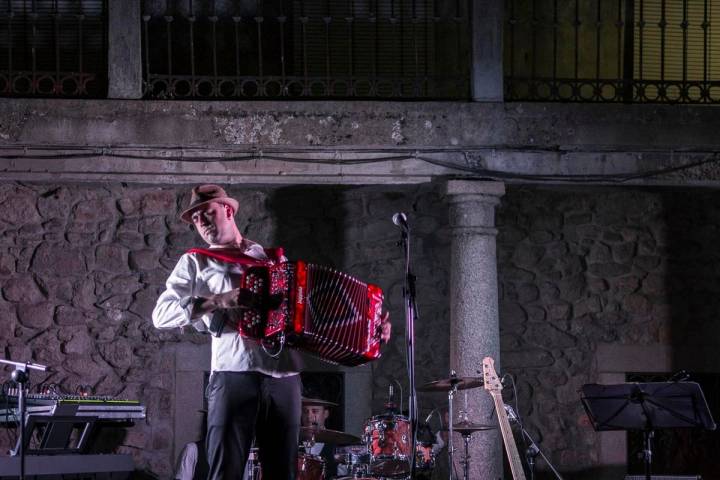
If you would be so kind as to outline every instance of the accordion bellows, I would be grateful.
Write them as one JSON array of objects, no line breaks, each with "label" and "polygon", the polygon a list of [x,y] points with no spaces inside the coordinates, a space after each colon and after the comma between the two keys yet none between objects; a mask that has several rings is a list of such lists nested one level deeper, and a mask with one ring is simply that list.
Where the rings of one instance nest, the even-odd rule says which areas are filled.
[{"label": "accordion bellows", "polygon": [[361,365],[380,357],[380,326],[383,292],[377,285],[368,284],[331,268],[297,261],[265,266],[253,266],[246,270],[241,287],[276,300],[277,308],[267,310],[259,309],[247,309],[243,311],[238,327],[241,335],[271,344],[278,344],[283,335],[286,345],[303,350],[326,361],[347,366]]}]

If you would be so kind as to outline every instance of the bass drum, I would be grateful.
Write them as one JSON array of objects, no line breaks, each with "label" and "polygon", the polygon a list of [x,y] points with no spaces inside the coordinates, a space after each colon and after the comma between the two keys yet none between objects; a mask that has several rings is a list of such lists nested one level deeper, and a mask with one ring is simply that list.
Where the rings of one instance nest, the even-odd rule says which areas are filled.
[{"label": "bass drum", "polygon": [[[296,480],[325,480],[325,461],[320,457],[300,452],[298,456],[296,476]],[[260,468],[256,449],[252,449],[256,451],[251,453],[243,480],[262,480],[263,476]]]},{"label": "bass drum", "polygon": [[409,419],[404,416],[388,414],[371,417],[366,424],[364,438],[370,454],[370,474],[375,475],[393,477],[410,473],[411,445],[411,431]]}]

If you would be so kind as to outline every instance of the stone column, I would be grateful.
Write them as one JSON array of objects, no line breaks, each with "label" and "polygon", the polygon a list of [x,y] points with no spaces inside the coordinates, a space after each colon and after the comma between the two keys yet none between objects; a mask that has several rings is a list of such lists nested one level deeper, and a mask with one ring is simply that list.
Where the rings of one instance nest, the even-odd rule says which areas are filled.
[{"label": "stone column", "polygon": [[470,2],[471,8],[472,48],[472,97],[473,101],[502,102],[504,98],[503,85],[503,51],[502,47],[504,12],[504,0],[475,0]]},{"label": "stone column", "polygon": [[142,97],[142,66],[141,43],[141,0],[108,1],[108,98],[115,99],[138,99]]},{"label": "stone column", "polygon": [[[450,364],[459,376],[478,376],[482,368],[482,359],[486,356],[493,357],[499,370],[499,329],[496,249],[495,208],[505,191],[504,183],[489,181],[449,180],[446,185],[449,207],[452,239],[451,254],[450,303],[451,311]],[[502,448],[499,430],[473,433],[470,450],[471,460],[470,478],[474,480],[496,480],[502,478]],[[465,407],[465,392],[467,392],[469,420],[480,424],[497,423],[493,413],[493,401],[483,388],[459,391],[454,405],[456,421],[458,410]],[[456,463],[460,476],[462,466],[460,462],[464,448],[460,435],[455,433]]]}]

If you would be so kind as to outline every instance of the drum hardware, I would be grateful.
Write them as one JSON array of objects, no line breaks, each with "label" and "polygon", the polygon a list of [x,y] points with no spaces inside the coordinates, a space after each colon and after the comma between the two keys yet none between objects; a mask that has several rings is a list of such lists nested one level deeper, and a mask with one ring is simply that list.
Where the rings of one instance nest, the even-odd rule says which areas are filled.
[{"label": "drum hardware", "polygon": [[324,443],[329,443],[339,445],[350,445],[360,443],[361,439],[354,435],[345,432],[314,427],[300,427],[300,440],[303,442],[309,442],[311,445],[317,442]]},{"label": "drum hardware", "polygon": [[[472,422],[466,421],[461,421],[453,424],[453,430],[458,433],[462,435],[469,435],[475,432],[496,429],[496,427],[492,425],[478,424]],[[447,431],[449,429],[443,429],[443,431]]]}]

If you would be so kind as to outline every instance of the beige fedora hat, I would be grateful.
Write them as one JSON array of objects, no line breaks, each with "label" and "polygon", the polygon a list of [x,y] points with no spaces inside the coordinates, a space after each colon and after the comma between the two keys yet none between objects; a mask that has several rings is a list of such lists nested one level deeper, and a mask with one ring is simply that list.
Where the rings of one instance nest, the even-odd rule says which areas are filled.
[{"label": "beige fedora hat", "polygon": [[232,207],[234,212],[237,212],[238,207],[238,203],[235,199],[228,197],[224,189],[218,185],[208,184],[193,187],[189,205],[179,216],[184,222],[192,224],[191,214],[199,208],[212,202],[216,202],[226,204]]}]

